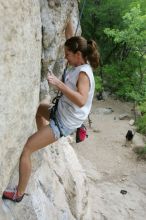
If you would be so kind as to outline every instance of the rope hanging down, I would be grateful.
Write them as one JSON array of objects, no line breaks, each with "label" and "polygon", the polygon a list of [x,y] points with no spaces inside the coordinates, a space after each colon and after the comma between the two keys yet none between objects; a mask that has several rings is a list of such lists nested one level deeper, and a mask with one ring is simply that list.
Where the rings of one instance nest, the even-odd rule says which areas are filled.
[{"label": "rope hanging down", "polygon": [[78,21],[75,33],[74,35],[76,36],[78,28],[79,28],[79,26],[83,13],[86,2],[86,0],[84,0],[81,10]]},{"label": "rope hanging down", "polygon": [[[78,21],[74,36],[76,36],[79,26],[83,13],[86,2],[86,0],[84,0],[81,8],[81,12],[80,12]],[[68,61],[64,69],[62,76],[62,80],[64,83],[65,78],[65,74],[68,67]],[[59,94],[59,92],[58,90],[57,96],[61,96]],[[48,69],[49,71],[49,68]]]},{"label": "rope hanging down", "polygon": [[[63,94],[59,91],[58,91],[56,96],[52,101],[52,102],[54,105],[52,108],[51,113],[51,117],[54,119],[55,123],[59,129],[61,136],[63,136],[63,135],[60,128],[57,120],[56,119],[55,115],[57,108],[58,102],[60,98],[62,95]],[[74,36],[76,36],[79,26],[83,13],[84,8],[86,3],[86,0],[84,0],[83,3],[80,14],[79,13],[79,17],[77,25]],[[67,63],[62,75],[62,79],[63,83],[65,81],[65,77],[66,71],[68,67],[68,63]],[[92,123],[90,118],[88,114],[88,117],[89,127],[91,127],[91,123]]]},{"label": "rope hanging down", "polygon": [[[76,36],[80,23],[83,13],[86,2],[86,0],[84,0],[82,6],[81,11],[79,15],[79,20],[78,18],[77,26],[75,31],[74,36]],[[62,77],[62,78],[64,82],[65,75],[66,69],[67,71],[68,64],[67,62],[65,69],[64,69]]]},{"label": "rope hanging down", "polygon": [[[79,26],[83,13],[86,3],[86,0],[84,0],[82,6],[81,10],[78,21],[75,33],[74,35],[76,36],[78,28],[79,28]],[[90,118],[90,114],[89,112],[88,119],[89,126],[91,129],[91,127],[92,122]],[[67,63],[65,70],[66,73],[66,70],[68,65]],[[64,74],[65,74],[65,73],[64,73]]]}]

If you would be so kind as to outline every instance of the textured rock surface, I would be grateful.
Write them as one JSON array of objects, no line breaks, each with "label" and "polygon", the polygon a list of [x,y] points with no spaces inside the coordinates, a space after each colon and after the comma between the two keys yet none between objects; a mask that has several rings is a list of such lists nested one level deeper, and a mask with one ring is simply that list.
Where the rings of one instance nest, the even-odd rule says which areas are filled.
[{"label": "textured rock surface", "polygon": [[[65,68],[64,57],[64,51],[63,47],[65,40],[65,30],[66,26],[70,19],[72,20],[74,31],[75,33],[78,21],[78,4],[77,0],[72,1],[70,0],[69,1],[63,0],[40,0],[41,13],[42,27],[42,70],[41,95],[41,99],[42,99],[46,96],[48,91],[47,92],[46,80],[45,80],[47,73],[48,68],[54,72],[57,76],[60,76],[63,72],[64,66]],[[80,33],[80,28],[78,28],[78,32]]]},{"label": "textured rock surface", "polygon": [[[64,30],[71,16],[73,17],[74,29],[78,21],[78,8],[77,1],[54,0],[56,1],[39,0],[13,0],[15,1],[6,0],[0,3],[0,25],[1,29],[0,42],[0,70],[1,68],[0,81],[1,85],[0,90],[0,139],[1,143],[0,150],[0,196],[6,187],[13,187],[18,181],[18,161],[25,142],[35,129],[35,116],[39,101],[40,88],[40,84],[42,84],[41,98],[45,97],[47,93],[48,87],[44,79],[47,73],[47,66],[59,76],[64,65],[63,59]],[[66,139],[64,138],[54,145],[33,154],[33,172],[27,188],[29,195],[24,198],[21,203],[17,204],[4,200],[0,200],[0,220],[26,220],[69,220],[80,219],[87,220],[91,219],[90,214],[90,208],[88,198],[88,188],[85,174],[73,150]]]},{"label": "textured rock surface", "polygon": [[[88,190],[85,173],[80,164],[72,148],[69,144],[66,138],[62,138],[59,142],[53,145],[34,154],[32,159],[33,163],[33,172],[28,187],[27,192],[29,195],[24,197],[21,203],[15,205],[11,202],[5,200],[3,206],[4,204],[8,211],[3,212],[3,216],[9,213],[9,217],[20,220],[22,215],[24,220],[32,219],[37,220],[68,220],[83,219],[87,220],[90,219],[90,212],[88,204]],[[10,181],[9,187],[13,186],[17,181],[18,176],[17,167],[13,176]]]},{"label": "textured rock surface", "polygon": [[23,0],[17,0],[13,1],[8,0],[0,2],[0,25],[1,29],[0,40],[0,85],[0,145],[0,176],[1,174],[0,194],[8,182],[8,181],[13,168],[18,160],[22,147],[26,141],[26,138],[31,134],[33,127],[33,123],[39,99],[40,71],[41,67],[40,63],[41,55],[41,28],[40,9],[38,1],[26,0],[24,4]]}]

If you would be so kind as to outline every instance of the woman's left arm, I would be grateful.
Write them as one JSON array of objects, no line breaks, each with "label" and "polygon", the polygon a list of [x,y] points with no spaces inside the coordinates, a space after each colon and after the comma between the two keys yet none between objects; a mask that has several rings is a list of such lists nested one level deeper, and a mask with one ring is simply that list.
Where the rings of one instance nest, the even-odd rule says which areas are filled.
[{"label": "woman's left arm", "polygon": [[57,87],[65,96],[75,104],[80,107],[83,107],[85,104],[87,100],[88,96],[89,89],[90,85],[89,79],[86,73],[84,72],[80,72],[79,77],[77,83],[77,91],[75,91],[70,88],[61,81],[54,75],[52,74],[48,76],[48,82],[53,85]]}]

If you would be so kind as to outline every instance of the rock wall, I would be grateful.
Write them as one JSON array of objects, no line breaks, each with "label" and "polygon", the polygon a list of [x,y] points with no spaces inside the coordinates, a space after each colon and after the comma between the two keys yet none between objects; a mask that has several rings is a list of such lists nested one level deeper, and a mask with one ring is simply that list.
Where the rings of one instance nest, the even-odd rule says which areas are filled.
[{"label": "rock wall", "polygon": [[41,57],[41,26],[40,7],[38,1],[26,0],[24,4],[24,0],[15,0],[13,1],[8,0],[0,2],[0,27],[1,28],[0,35],[0,85],[0,157],[0,173],[1,177],[0,190],[0,194],[1,194],[8,182],[12,170],[19,158],[22,148],[28,137],[32,132],[34,124],[34,120],[39,100],[40,83]]},{"label": "rock wall", "polygon": [[[41,61],[42,65],[41,89],[40,95],[40,99],[44,99],[47,96],[48,92],[48,84],[46,80],[46,76],[47,74],[48,68],[54,72],[58,77],[63,73],[63,69],[65,68],[64,55],[64,48],[63,48],[65,41],[65,29],[69,20],[71,20],[73,25],[74,33],[76,32],[76,28],[78,23],[78,1],[76,0],[73,1],[69,0],[70,1],[62,0],[40,0],[41,17],[42,23],[42,57]],[[79,27],[77,31],[77,34],[81,32]]]},{"label": "rock wall", "polygon": [[[10,201],[4,200],[2,203],[2,211],[0,208],[0,220],[22,220],[74,220],[78,219],[85,220],[89,220],[91,215],[88,202],[88,187],[86,179],[85,172],[82,168],[77,158],[73,149],[69,144],[67,138],[62,138],[58,143],[52,145],[47,148],[35,153],[32,158],[33,170],[26,192],[29,193],[23,199],[20,203],[14,204]],[[18,176],[18,166],[17,164],[9,183],[9,188],[13,186],[17,182]]]},{"label": "rock wall", "polygon": [[[39,102],[40,97],[40,84],[41,86],[41,99],[45,97],[48,93],[48,86],[45,79],[48,66],[59,76],[64,66],[63,56],[64,32],[67,23],[72,15],[74,26],[75,27],[78,21],[78,5],[76,0],[74,1],[57,0],[53,1],[41,0],[18,0],[11,1],[6,0],[0,3],[0,26],[1,30],[0,41],[0,67],[1,71],[0,78],[0,141],[1,145],[0,150],[0,196],[6,186],[13,187],[18,182],[18,163],[21,152],[27,139],[35,130],[35,116]],[[32,175],[27,188],[28,196],[25,196],[21,203],[15,204],[10,201],[0,200],[0,220],[26,220],[70,220],[74,219],[87,220],[91,219],[90,208],[88,198],[88,188],[85,174],[72,148],[69,144],[67,138],[63,138],[53,145],[34,153],[32,160],[33,168]]]}]

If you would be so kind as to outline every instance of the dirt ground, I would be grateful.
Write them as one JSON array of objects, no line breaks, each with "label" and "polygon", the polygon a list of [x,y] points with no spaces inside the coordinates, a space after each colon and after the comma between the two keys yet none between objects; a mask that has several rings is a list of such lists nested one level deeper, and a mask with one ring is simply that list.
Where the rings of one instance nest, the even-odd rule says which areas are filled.
[{"label": "dirt ground", "polygon": [[[135,130],[134,126],[129,125],[129,121],[133,118],[131,108],[132,110],[132,105],[121,101],[108,98],[104,101],[98,101],[94,99],[91,115],[92,124],[90,129],[88,126],[88,134],[89,136],[85,141],[78,144],[72,144],[84,169],[88,177],[90,201],[92,205],[92,220],[146,220],[146,161],[141,160],[137,160],[137,156],[132,149],[136,146],[144,146],[144,137],[136,132],[134,136],[133,143],[125,147],[125,136],[128,130]],[[120,120],[119,116],[126,113],[129,115],[129,119]],[[113,109],[111,113],[105,112],[105,110]]]}]

